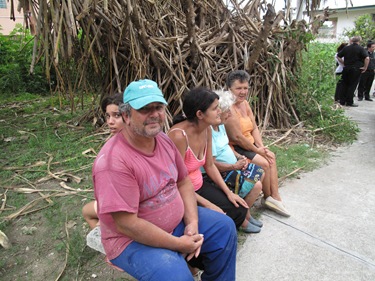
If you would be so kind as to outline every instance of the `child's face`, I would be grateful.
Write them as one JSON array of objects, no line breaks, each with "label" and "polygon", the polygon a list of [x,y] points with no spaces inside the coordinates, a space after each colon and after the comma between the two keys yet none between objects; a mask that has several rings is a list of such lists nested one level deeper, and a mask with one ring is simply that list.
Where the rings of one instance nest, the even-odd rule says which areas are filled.
[{"label": "child's face", "polygon": [[118,105],[112,104],[108,105],[107,104],[105,116],[106,117],[106,121],[110,129],[110,131],[113,135],[114,134],[118,132],[124,128],[125,124],[120,113],[119,114]]}]

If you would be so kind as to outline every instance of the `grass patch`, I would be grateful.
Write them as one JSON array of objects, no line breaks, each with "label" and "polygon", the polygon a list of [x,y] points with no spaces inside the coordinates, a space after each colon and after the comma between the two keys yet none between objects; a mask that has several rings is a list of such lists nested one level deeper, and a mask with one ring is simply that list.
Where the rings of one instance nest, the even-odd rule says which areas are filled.
[{"label": "grass patch", "polygon": [[[276,154],[277,158],[277,162],[279,177],[282,178],[295,171],[298,169],[299,172],[305,172],[310,171],[321,166],[328,155],[327,151],[323,149],[313,148],[308,144],[304,144],[298,143],[286,147],[274,146],[269,148]],[[294,177],[299,174],[297,173],[290,176]]]},{"label": "grass patch", "polygon": [[[57,110],[50,105],[51,99],[43,98],[26,95],[25,98],[31,98],[23,102],[14,102],[6,104],[1,107],[1,115],[0,120],[3,124],[0,134],[3,148],[0,152],[1,166],[10,169],[19,167],[23,167],[22,175],[26,180],[35,180],[45,174],[48,167],[48,161],[50,161],[49,167],[51,171],[60,170],[75,169],[92,163],[92,159],[81,154],[85,150],[90,148],[97,150],[101,145],[100,141],[96,142],[93,138],[84,138],[93,133],[94,129],[91,124],[85,124],[77,126],[71,121],[83,115],[82,110],[72,114],[68,108]],[[0,174],[0,181],[8,180],[10,175],[9,170],[3,170]],[[31,167],[26,170],[24,167]],[[12,158],[7,156],[12,154]],[[14,182],[19,183],[19,179]]]}]

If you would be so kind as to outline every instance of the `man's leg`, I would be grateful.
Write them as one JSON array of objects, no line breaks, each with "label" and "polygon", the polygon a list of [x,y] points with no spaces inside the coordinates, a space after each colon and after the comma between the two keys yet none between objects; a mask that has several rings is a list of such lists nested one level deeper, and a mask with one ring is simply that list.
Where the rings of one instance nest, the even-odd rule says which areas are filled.
[{"label": "man's leg", "polygon": [[[237,234],[234,222],[227,216],[212,210],[206,208],[198,207],[199,223],[199,232],[204,235],[204,242],[201,249],[201,258],[204,268],[204,272],[201,276],[202,280],[222,281],[235,280],[236,255],[237,247]],[[185,227],[183,223],[177,227],[172,235],[179,236],[183,235]]]},{"label": "man's leg", "polygon": [[149,281],[153,280],[154,281],[166,280],[175,281],[193,281],[193,277],[182,254],[170,250],[159,248],[150,247],[133,241],[119,256],[111,261],[111,263],[120,268],[138,280]]},{"label": "man's leg", "polygon": [[343,89],[342,73],[337,73],[336,76],[337,81],[335,94],[334,98],[335,102],[339,102],[340,100],[340,96],[342,91],[343,91],[342,87]]},{"label": "man's leg", "polygon": [[367,72],[366,79],[365,89],[364,94],[365,100],[371,100],[370,97],[370,93],[372,85],[374,80],[375,74],[374,72]]},{"label": "man's leg", "polygon": [[348,67],[344,67],[342,74],[342,87],[340,92],[339,93],[339,98],[341,106],[346,104],[346,100],[347,92],[349,88],[350,76],[349,72],[349,68]]},{"label": "man's leg", "polygon": [[360,77],[360,79],[358,87],[358,99],[359,101],[363,100],[363,98],[366,86],[367,77],[366,73],[363,73]]},{"label": "man's leg", "polygon": [[359,68],[351,68],[349,69],[348,80],[349,78],[348,87],[346,94],[345,101],[347,106],[349,106],[353,105],[353,99],[355,91],[359,82],[360,77],[361,73]]}]

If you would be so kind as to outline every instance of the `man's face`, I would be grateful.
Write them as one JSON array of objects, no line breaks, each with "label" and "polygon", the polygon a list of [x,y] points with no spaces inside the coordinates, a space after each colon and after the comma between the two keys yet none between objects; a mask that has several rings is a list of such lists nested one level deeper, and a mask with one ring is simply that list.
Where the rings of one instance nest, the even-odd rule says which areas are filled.
[{"label": "man's face", "polygon": [[369,49],[370,52],[374,52],[375,48],[375,44],[372,44],[370,48]]},{"label": "man's face", "polygon": [[165,105],[161,103],[155,102],[147,105],[139,109],[140,110],[131,109],[131,116],[124,116],[125,121],[132,131],[135,134],[146,137],[151,137],[149,138],[155,137],[158,133],[162,131],[163,126],[165,119]]},{"label": "man's face", "polygon": [[230,90],[235,97],[236,98],[236,102],[240,102],[246,100],[248,94],[249,86],[248,82],[247,81],[243,82],[240,82],[240,80],[235,80],[229,90]]}]

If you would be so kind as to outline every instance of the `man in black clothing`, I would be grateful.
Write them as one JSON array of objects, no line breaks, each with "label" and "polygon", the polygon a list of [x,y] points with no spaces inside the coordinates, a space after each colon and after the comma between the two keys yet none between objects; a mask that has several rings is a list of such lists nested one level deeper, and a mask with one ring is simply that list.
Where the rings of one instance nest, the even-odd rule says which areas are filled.
[{"label": "man in black clothing", "polygon": [[375,46],[375,42],[369,42],[367,44],[367,50],[369,58],[369,63],[366,72],[362,73],[361,75],[359,84],[358,89],[358,101],[362,101],[364,96],[366,101],[373,101],[370,97],[370,92],[375,75],[375,58],[374,54]]},{"label": "man in black clothing", "polygon": [[337,58],[344,63],[344,68],[342,73],[343,85],[343,89],[340,96],[340,104],[343,105],[355,107],[359,105],[354,104],[353,99],[354,93],[358,84],[360,77],[361,73],[367,72],[366,71],[369,63],[369,59],[367,51],[363,47],[359,45],[361,38],[358,36],[351,38],[352,44],[347,46],[337,54]]}]

